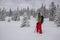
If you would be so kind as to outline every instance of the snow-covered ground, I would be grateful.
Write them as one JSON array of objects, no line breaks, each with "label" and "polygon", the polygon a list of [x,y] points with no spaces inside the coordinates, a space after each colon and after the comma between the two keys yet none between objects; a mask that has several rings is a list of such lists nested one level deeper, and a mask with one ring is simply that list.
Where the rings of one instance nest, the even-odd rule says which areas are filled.
[{"label": "snow-covered ground", "polygon": [[48,18],[44,19],[44,23],[42,25],[43,30],[43,34],[39,34],[33,31],[35,31],[36,24],[37,22],[35,18],[31,17],[30,21],[29,19],[30,23],[30,27],[24,27],[22,28],[20,27],[22,22],[21,23],[22,19],[19,21],[15,21],[17,22],[13,21],[9,22],[5,21],[1,22],[3,21],[0,21],[0,40],[60,40],[60,27],[57,27],[54,23],[54,22],[48,20]]}]

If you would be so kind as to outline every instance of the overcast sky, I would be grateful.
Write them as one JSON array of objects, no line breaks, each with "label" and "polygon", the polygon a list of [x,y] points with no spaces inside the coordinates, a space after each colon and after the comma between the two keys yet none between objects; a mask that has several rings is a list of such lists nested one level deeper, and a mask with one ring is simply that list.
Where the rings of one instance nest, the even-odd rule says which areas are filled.
[{"label": "overcast sky", "polygon": [[13,8],[11,9],[16,9],[17,7],[22,8],[27,8],[25,7],[29,6],[29,8],[37,8],[41,7],[42,2],[45,6],[46,4],[47,9],[48,8],[51,2],[54,1],[56,3],[54,4],[59,4],[60,0],[0,0],[0,8],[1,8],[5,7],[6,9]]}]

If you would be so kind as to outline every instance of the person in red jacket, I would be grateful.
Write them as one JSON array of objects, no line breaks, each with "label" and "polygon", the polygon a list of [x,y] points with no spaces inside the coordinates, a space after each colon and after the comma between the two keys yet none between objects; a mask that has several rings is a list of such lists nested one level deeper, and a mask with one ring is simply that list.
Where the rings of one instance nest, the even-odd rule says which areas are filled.
[{"label": "person in red jacket", "polygon": [[43,34],[42,33],[42,27],[43,19],[43,15],[42,17],[40,13],[38,13],[38,20],[36,28],[37,33]]}]

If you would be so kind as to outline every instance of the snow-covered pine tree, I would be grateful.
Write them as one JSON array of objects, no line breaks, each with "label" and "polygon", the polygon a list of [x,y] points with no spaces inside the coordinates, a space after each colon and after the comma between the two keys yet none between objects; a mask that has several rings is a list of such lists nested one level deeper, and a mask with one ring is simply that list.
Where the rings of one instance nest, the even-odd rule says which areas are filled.
[{"label": "snow-covered pine tree", "polygon": [[50,21],[54,21],[56,11],[56,7],[54,3],[55,2],[52,2],[49,8],[50,11],[49,18]]},{"label": "snow-covered pine tree", "polygon": [[1,17],[2,21],[5,21],[6,13],[6,11],[4,7],[1,13]]},{"label": "snow-covered pine tree", "polygon": [[34,9],[33,16],[35,19],[37,15],[35,14],[37,14],[35,10]]},{"label": "snow-covered pine tree", "polygon": [[20,21],[20,17],[19,8],[17,6],[17,13],[16,11],[17,17],[16,21]]},{"label": "snow-covered pine tree", "polygon": [[56,26],[60,26],[60,8],[58,4],[56,10],[55,18],[54,22],[58,25]]},{"label": "snow-covered pine tree", "polygon": [[29,20],[30,18],[30,14],[29,5],[27,8],[27,14]]},{"label": "snow-covered pine tree", "polygon": [[18,7],[17,6],[17,11],[13,12],[15,13],[13,17],[12,18],[13,21],[20,21],[20,16]]},{"label": "snow-covered pine tree", "polygon": [[17,17],[17,14],[15,9],[13,12],[12,20],[15,21],[16,21]]},{"label": "snow-covered pine tree", "polygon": [[1,17],[2,18],[1,14],[2,16],[1,9],[0,7],[0,21],[2,21]]},{"label": "snow-covered pine tree", "polygon": [[22,22],[22,26],[20,27],[28,27],[29,25],[28,17],[26,11],[23,16],[24,17]]},{"label": "snow-covered pine tree", "polygon": [[12,18],[13,13],[11,9],[10,7],[9,12],[8,16],[9,16],[8,22],[12,21],[11,20],[11,16]]},{"label": "snow-covered pine tree", "polygon": [[43,12],[44,18],[48,18],[49,14],[47,9],[46,8],[46,4],[43,9],[44,14]]}]

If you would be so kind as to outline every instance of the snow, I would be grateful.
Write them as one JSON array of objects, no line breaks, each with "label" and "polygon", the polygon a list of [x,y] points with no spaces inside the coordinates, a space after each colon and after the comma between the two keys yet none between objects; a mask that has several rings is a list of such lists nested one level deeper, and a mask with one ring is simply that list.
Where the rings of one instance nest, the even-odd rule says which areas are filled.
[{"label": "snow", "polygon": [[22,22],[22,16],[20,21],[13,21],[9,22],[5,21],[0,21],[0,40],[60,40],[60,27],[57,27],[54,23],[53,21],[49,21],[49,19],[47,18],[44,19],[44,23],[42,24],[43,34],[40,34],[33,31],[35,31],[36,23],[37,23],[36,18],[31,17],[30,21],[29,19],[30,25],[29,27],[24,27],[22,28],[20,27],[22,23],[21,20]]}]

